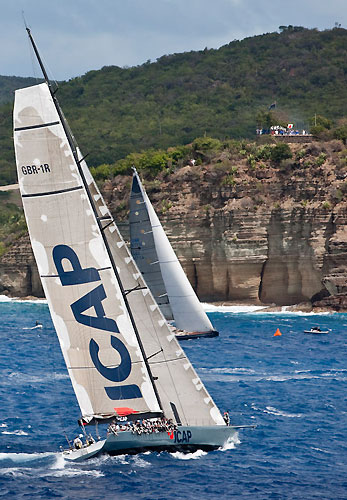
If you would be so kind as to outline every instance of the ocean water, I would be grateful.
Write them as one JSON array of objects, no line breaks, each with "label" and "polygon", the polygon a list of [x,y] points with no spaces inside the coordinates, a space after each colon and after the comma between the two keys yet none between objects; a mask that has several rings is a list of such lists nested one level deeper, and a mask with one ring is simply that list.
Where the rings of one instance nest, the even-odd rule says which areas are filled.
[{"label": "ocean water", "polygon": [[[71,437],[76,436],[79,411],[65,368],[46,303],[0,302],[1,334],[0,389],[0,497],[8,499],[116,499],[240,499],[325,499],[334,500],[347,498],[347,450],[346,439],[347,417],[346,391],[347,387],[347,314],[304,315],[300,314],[255,312],[217,309],[209,315],[220,334],[218,338],[187,341],[182,344],[202,379],[221,410],[230,410],[232,424],[242,425],[257,424],[257,429],[240,431],[237,439],[226,449],[205,453],[201,451],[186,455],[179,453],[150,453],[133,456],[100,456],[80,464],[66,463],[59,453],[59,445],[66,445],[64,432]],[[307,335],[302,331],[316,325],[331,332],[327,336]],[[44,328],[32,328],[37,320],[41,321]],[[273,337],[278,327],[283,336]]]}]

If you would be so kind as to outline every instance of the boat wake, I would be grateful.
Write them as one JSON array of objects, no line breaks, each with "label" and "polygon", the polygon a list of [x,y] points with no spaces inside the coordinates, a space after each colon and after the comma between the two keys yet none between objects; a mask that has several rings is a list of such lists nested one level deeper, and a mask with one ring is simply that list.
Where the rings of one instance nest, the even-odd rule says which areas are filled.
[{"label": "boat wake", "polygon": [[45,453],[0,453],[0,462],[1,466],[0,473],[1,476],[22,477],[28,477],[32,476],[39,477],[51,477],[49,476],[60,477],[67,476],[69,477],[85,475],[92,476],[96,478],[105,476],[100,470],[90,469],[84,469],[77,467],[74,463],[72,467],[65,461],[61,453],[43,452]]},{"label": "boat wake", "polygon": [[7,462],[12,464],[25,466],[26,465],[33,462],[42,461],[42,459],[51,458],[61,454],[49,452],[39,453],[16,453],[10,452],[8,453],[0,453],[0,462],[3,464]]}]

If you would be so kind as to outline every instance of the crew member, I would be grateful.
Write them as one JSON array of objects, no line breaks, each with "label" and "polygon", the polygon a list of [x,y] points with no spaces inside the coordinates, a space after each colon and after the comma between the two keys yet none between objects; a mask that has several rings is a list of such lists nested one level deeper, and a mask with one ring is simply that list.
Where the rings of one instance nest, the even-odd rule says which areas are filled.
[{"label": "crew member", "polygon": [[81,449],[83,446],[83,442],[82,444],[81,438],[83,438],[83,435],[81,434],[75,438],[73,442],[75,449]]},{"label": "crew member", "polygon": [[226,411],[225,410],[223,417],[226,424],[228,427],[230,424],[230,417],[228,412]]}]

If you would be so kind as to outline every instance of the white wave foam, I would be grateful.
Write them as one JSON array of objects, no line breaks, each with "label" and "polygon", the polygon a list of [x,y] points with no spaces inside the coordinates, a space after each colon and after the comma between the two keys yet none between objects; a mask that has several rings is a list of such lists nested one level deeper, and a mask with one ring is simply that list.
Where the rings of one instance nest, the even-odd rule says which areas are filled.
[{"label": "white wave foam", "polygon": [[12,300],[12,299],[4,295],[0,295],[0,302],[11,302]]},{"label": "white wave foam", "polygon": [[222,312],[241,313],[245,313],[243,312],[249,313],[257,311],[263,309],[265,309],[269,306],[250,306],[234,305],[236,306],[228,305],[217,305],[205,303],[202,303],[202,306],[205,312]]},{"label": "white wave foam", "polygon": [[203,367],[199,369],[205,373],[215,373],[236,374],[244,374],[242,373],[249,374],[253,374],[256,372],[252,369],[239,367],[231,368],[203,368]]},{"label": "white wave foam", "polygon": [[8,453],[0,453],[0,461],[10,460],[11,461],[15,463],[24,463],[41,459],[47,457],[51,457],[57,454],[55,454],[51,452],[37,453],[14,453],[10,452]]},{"label": "white wave foam", "polygon": [[22,477],[26,475],[28,473],[24,470],[19,468],[13,467],[11,468],[0,469],[0,475],[3,476],[9,476],[15,478]]},{"label": "white wave foam", "polygon": [[253,405],[251,405],[254,410],[262,411],[263,413],[290,418],[300,418],[304,415],[300,413],[294,414],[296,413],[288,413],[271,406],[266,406],[265,409],[258,408],[252,404]]},{"label": "white wave foam", "polygon": [[13,298],[11,298],[5,295],[0,295],[0,302],[7,302],[24,303],[43,304],[48,304],[47,299],[38,299],[40,298],[34,299],[22,299],[17,297]]},{"label": "white wave foam", "polygon": [[239,435],[237,431],[232,437],[230,437],[224,445],[217,450],[220,451],[226,451],[236,448],[234,447],[242,442],[239,439]]},{"label": "white wave foam", "polygon": [[62,477],[66,476],[70,477],[81,476],[92,476],[96,478],[104,477],[104,475],[101,471],[97,470],[92,470],[94,469],[89,470],[70,468],[62,468],[64,469],[59,469],[54,472],[44,474],[47,476]]},{"label": "white wave foam", "polygon": [[1,423],[0,426],[0,428],[5,428],[9,426],[5,423]]},{"label": "white wave foam", "polygon": [[280,311],[262,311],[261,314],[278,315],[285,316],[283,315],[298,316],[329,316],[333,314],[340,314],[334,311],[328,312],[316,312],[310,311],[312,312],[298,311],[282,310]]},{"label": "white wave foam", "polygon": [[134,465],[138,467],[143,468],[150,466],[151,464],[142,458],[137,455],[136,454],[133,458]]},{"label": "white wave foam", "polygon": [[62,453],[56,453],[55,456],[55,463],[49,468],[52,469],[64,469],[66,461],[65,461],[63,456]]},{"label": "white wave foam", "polygon": [[311,447],[312,450],[318,451],[322,453],[329,454],[332,452],[326,450],[315,447]]},{"label": "white wave foam", "polygon": [[206,455],[208,453],[204,451],[199,449],[192,453],[175,452],[169,454],[174,458],[180,460],[187,460],[198,459]]},{"label": "white wave foam", "polygon": [[0,433],[6,435],[10,435],[27,436],[28,434],[28,433],[22,430],[15,430],[13,431],[3,431]]},{"label": "white wave foam", "polygon": [[20,380],[24,384],[32,383],[30,384],[46,382],[47,381],[47,377],[39,377],[34,375],[30,376],[28,374],[17,372],[11,372],[8,376],[8,378]]}]

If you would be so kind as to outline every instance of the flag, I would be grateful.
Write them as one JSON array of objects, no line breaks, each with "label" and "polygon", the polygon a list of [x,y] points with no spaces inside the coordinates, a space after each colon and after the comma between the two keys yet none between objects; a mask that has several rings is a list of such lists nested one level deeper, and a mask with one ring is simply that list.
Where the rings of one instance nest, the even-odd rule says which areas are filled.
[{"label": "flag", "polygon": [[273,103],[269,106],[268,110],[270,110],[276,107],[276,102]]}]

